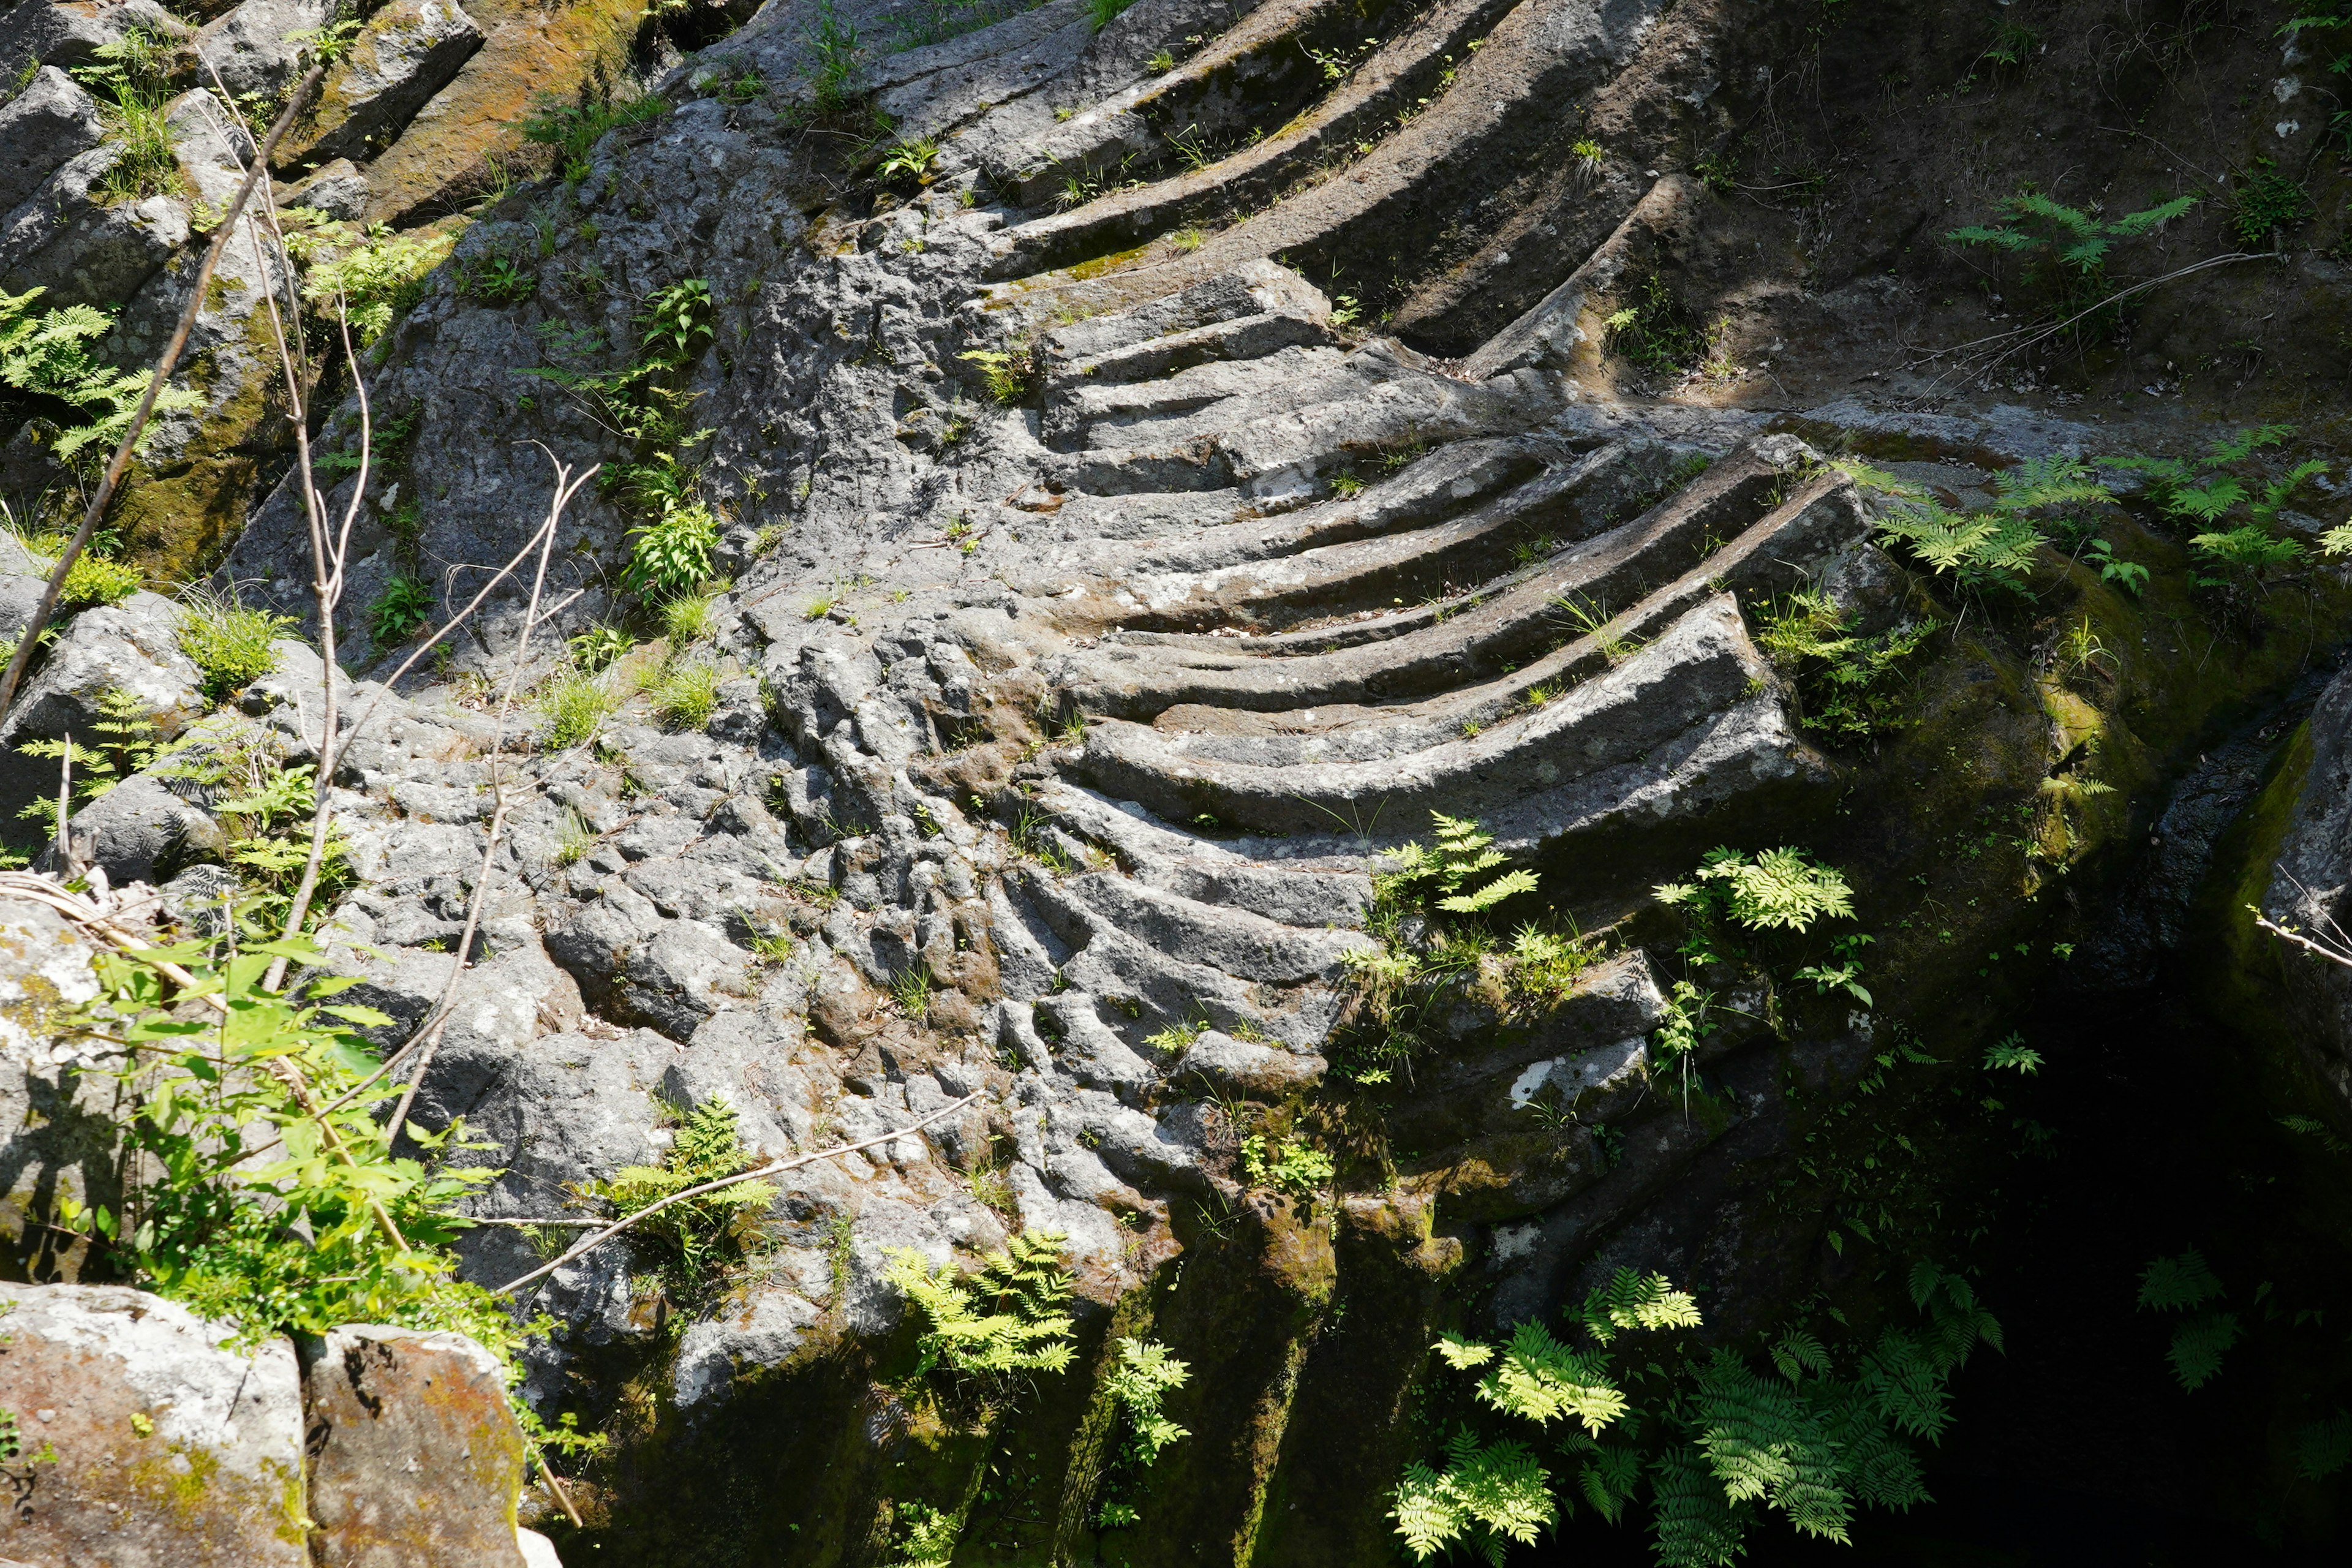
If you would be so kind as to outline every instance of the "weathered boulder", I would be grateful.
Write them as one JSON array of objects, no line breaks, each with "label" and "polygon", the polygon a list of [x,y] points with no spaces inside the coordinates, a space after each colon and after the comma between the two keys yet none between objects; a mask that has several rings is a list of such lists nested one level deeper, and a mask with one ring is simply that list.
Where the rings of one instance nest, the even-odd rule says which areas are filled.
[{"label": "weathered boulder", "polygon": [[177,645],[178,607],[155,595],[139,592],[117,605],[86,610],[70,621],[0,726],[0,820],[13,820],[32,798],[58,788],[58,768],[54,761],[28,756],[17,749],[28,742],[77,734],[91,740],[105,693],[118,689],[130,694],[152,720],[157,736],[174,736],[204,710],[198,669]]},{"label": "weathered boulder", "polygon": [[14,78],[30,61],[63,68],[90,63],[100,47],[116,42],[133,28],[176,40],[189,36],[188,26],[154,0],[117,0],[113,3],[95,3],[91,0],[23,0],[0,13],[0,76]]},{"label": "weathered boulder", "polygon": [[328,72],[312,111],[302,125],[291,130],[276,154],[278,163],[290,167],[320,160],[360,157],[398,134],[409,121],[481,46],[482,32],[454,0],[396,0],[369,18],[346,55]]},{"label": "weathered boulder", "polygon": [[249,1352],[231,1348],[232,1328],[205,1323],[179,1304],[122,1287],[0,1285],[0,1407],[15,1413],[23,1447],[16,1464],[32,1484],[19,1487],[17,1506],[0,1512],[0,1559],[84,1568],[307,1568],[313,1559],[305,1542],[302,1388],[292,1346],[268,1340]]},{"label": "weathered boulder", "polygon": [[37,900],[0,899],[0,1173],[7,1189],[0,1197],[0,1243],[11,1275],[73,1274],[85,1245],[36,1222],[52,1214],[60,1196],[85,1204],[114,1201],[112,1084],[81,1076],[80,1068],[100,1065],[94,1052],[59,1026],[59,1016],[97,995],[90,946],[61,915]]},{"label": "weathered boulder", "polygon": [[366,174],[347,158],[335,158],[291,186],[281,187],[280,203],[282,206],[308,206],[341,221],[357,221],[364,215],[369,189]]},{"label": "weathered boulder", "polygon": [[60,163],[0,221],[0,287],[17,293],[35,287],[48,290],[42,302],[47,309],[77,302],[111,306],[133,294],[191,237],[185,203],[161,194],[121,204],[108,202],[100,184],[121,153],[118,143],[102,142]]},{"label": "weathered boulder", "polygon": [[527,1560],[517,1537],[516,1510],[526,1460],[523,1436],[507,1401],[500,1365],[481,1345],[461,1334],[362,1325],[339,1328],[327,1334],[310,1361],[304,1382],[311,1554],[316,1563],[340,1568],[521,1568]]},{"label": "weathered boulder", "polygon": [[208,85],[215,72],[232,95],[274,92],[297,78],[303,50],[300,34],[314,34],[326,25],[331,8],[328,0],[244,0],[236,8],[205,26],[198,35],[195,49],[209,69],[204,79]]},{"label": "weathered boulder", "polygon": [[10,212],[37,190],[61,164],[97,147],[103,134],[95,101],[64,72],[53,67],[42,67],[17,95],[0,105],[0,212]]},{"label": "weathered boulder", "polygon": [[69,826],[75,859],[104,869],[110,883],[118,886],[133,880],[160,884],[192,863],[216,860],[226,853],[226,836],[211,815],[176,796],[160,781],[143,773],[122,782],[75,814]]}]

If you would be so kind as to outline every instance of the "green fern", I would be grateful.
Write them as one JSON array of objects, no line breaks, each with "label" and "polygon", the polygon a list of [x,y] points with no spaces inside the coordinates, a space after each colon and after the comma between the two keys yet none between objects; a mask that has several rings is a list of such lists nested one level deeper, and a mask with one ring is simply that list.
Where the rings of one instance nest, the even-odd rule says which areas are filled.
[{"label": "green fern", "polygon": [[1104,1380],[1105,1390],[1120,1406],[1130,1426],[1127,1457],[1142,1467],[1152,1465],[1162,1449],[1190,1435],[1188,1430],[1167,1418],[1161,1409],[1165,1396],[1189,1382],[1189,1364],[1171,1355],[1167,1346],[1151,1341],[1123,1337],[1117,1342],[1118,1359]]},{"label": "green fern", "polygon": [[1815,861],[1801,849],[1785,847],[1759,853],[1752,859],[1739,851],[1719,847],[1704,857],[1695,882],[1661,884],[1654,891],[1661,902],[1700,915],[1723,914],[1751,931],[1785,930],[1801,933],[1823,918],[1852,918],[1852,889],[1841,871]]},{"label": "green fern", "polygon": [[[747,1245],[746,1226],[773,1200],[776,1189],[768,1182],[750,1180],[669,1205],[635,1227],[635,1233],[654,1248],[672,1295],[689,1300],[709,1298],[719,1285],[721,1267],[741,1256]],[[686,1115],[674,1131],[671,1147],[661,1165],[629,1165],[589,1184],[589,1194],[608,1204],[616,1215],[630,1214],[705,1183],[743,1172],[750,1161],[740,1141],[737,1109],[724,1099],[713,1098]]]},{"label": "green fern", "polygon": [[2352,1414],[2339,1410],[2330,1416],[2299,1425],[2291,1441],[2298,1473],[2310,1480],[2325,1480],[2352,1463]]},{"label": "green fern", "polygon": [[1585,1328],[1602,1346],[1611,1344],[1619,1331],[1629,1330],[1658,1331],[1699,1326],[1702,1319],[1694,1296],[1674,1289],[1664,1275],[1654,1273],[1644,1275],[1630,1268],[1621,1268],[1606,1286],[1597,1288],[1589,1294],[1579,1314]]},{"label": "green fern", "polygon": [[919,1341],[919,1377],[942,1365],[960,1374],[1000,1378],[1024,1372],[1060,1373],[1073,1360],[1073,1321],[1066,1310],[1074,1281],[1061,1261],[1065,1238],[1058,1234],[1031,1231],[1014,1237],[1004,1250],[989,1255],[979,1271],[968,1276],[945,1264],[934,1272],[921,1254],[909,1248],[887,1249],[885,1278],[921,1312],[928,1326]]},{"label": "green fern", "polygon": [[1468,1429],[1457,1429],[1448,1440],[1445,1468],[1441,1472],[1418,1462],[1408,1466],[1392,1496],[1391,1516],[1409,1552],[1418,1563],[1457,1542],[1465,1542],[1496,1568],[1502,1568],[1507,1543],[1528,1544],[1557,1521],[1557,1508],[1550,1490],[1549,1475],[1524,1443],[1507,1438],[1482,1443]]},{"label": "green fern", "polygon": [[1731,1568],[1743,1554],[1745,1531],[1753,1516],[1752,1507],[1734,1505],[1696,1447],[1681,1444],[1662,1454],[1653,1470],[1654,1552],[1660,1568]]},{"label": "green fern", "polygon": [[2224,1288],[2199,1250],[2192,1247],[2176,1257],[2156,1258],[2142,1271],[2137,1306],[2142,1310],[2174,1311],[2196,1307],[2225,1295]]},{"label": "green fern", "polygon": [[1494,837],[1473,820],[1431,812],[1437,841],[1433,849],[1411,841],[1400,847],[1389,870],[1383,874],[1384,889],[1392,900],[1433,883],[1439,895],[1435,907],[1452,913],[1481,913],[1510,897],[1531,890],[1538,885],[1538,873],[1521,868],[1471,887],[1472,880],[1507,864],[1508,857],[1492,847]]},{"label": "green fern", "polygon": [[2223,1310],[2194,1310],[2226,1296],[2225,1288],[2197,1248],[2191,1247],[2177,1256],[2154,1259],[2143,1271],[2137,1301],[2139,1310],[2165,1312],[2195,1312],[2175,1329],[2166,1356],[2184,1391],[2193,1392],[2219,1374],[2224,1356],[2241,1336],[2242,1327],[2236,1314]]},{"label": "green fern", "polygon": [[1518,1324],[1495,1369],[1477,1385],[1476,1397],[1496,1409],[1545,1426],[1565,1415],[1574,1415],[1594,1437],[1627,1411],[1627,1396],[1611,1382],[1604,1357],[1582,1355],[1559,1343],[1539,1322],[1530,1321]]}]

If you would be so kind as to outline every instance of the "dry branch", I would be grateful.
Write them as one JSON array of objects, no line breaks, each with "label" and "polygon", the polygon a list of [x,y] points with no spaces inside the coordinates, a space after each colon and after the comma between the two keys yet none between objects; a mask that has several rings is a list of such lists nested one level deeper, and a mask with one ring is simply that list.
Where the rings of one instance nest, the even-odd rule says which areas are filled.
[{"label": "dry branch", "polygon": [[515,1291],[547,1276],[644,1219],[676,1204],[735,1184],[780,1173],[827,1159],[857,1152],[913,1133],[980,1099],[980,1090],[921,1116],[906,1127],[856,1143],[833,1147],[707,1182],[668,1196],[612,1224],[541,1268],[497,1288],[491,1294],[501,1295]]}]

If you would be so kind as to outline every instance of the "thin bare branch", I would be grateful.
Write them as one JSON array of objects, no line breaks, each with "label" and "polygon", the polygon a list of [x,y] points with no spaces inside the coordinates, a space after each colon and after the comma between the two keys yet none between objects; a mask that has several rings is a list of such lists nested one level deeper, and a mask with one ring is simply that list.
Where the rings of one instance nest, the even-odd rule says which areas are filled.
[{"label": "thin bare branch", "polygon": [[254,154],[246,177],[227,206],[220,226],[197,269],[180,322],[164,350],[77,531],[59,555],[41,596],[0,679],[0,715],[5,713],[13,701],[41,635],[55,613],[68,573],[90,541],[127,469],[162,391],[177,366],[205,300],[212,275],[257,185],[264,177],[278,141],[307,108],[324,78],[328,64],[321,60],[308,71]]},{"label": "thin bare branch", "polygon": [[496,1289],[491,1294],[503,1295],[534,1283],[643,1220],[672,1205],[725,1187],[784,1173],[824,1160],[856,1152],[891,1142],[919,1131],[980,1099],[977,1091],[933,1110],[903,1128],[880,1136],[795,1157],[698,1184],[665,1198],[612,1224],[581,1242],[544,1266]]}]

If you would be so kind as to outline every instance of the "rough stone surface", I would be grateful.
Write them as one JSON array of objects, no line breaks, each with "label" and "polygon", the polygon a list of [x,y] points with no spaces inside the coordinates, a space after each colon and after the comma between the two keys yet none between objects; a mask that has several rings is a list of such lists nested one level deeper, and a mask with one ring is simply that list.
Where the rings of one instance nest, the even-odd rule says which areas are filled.
[{"label": "rough stone surface", "polygon": [[97,107],[88,94],[60,69],[44,66],[19,93],[0,106],[0,213],[11,212],[37,190],[61,164],[97,147],[102,135]]},{"label": "rough stone surface", "polygon": [[481,46],[483,35],[469,15],[451,0],[396,0],[369,17],[349,51],[328,74],[307,127],[279,142],[278,162],[289,164],[361,156],[388,142]]},{"label": "rough stone surface", "polygon": [[317,1563],[344,1568],[520,1568],[527,1561],[516,1532],[516,1503],[524,1474],[525,1446],[507,1402],[499,1365],[480,1345],[460,1334],[357,1325],[332,1330],[310,1356],[304,1382],[311,1556]]},{"label": "rough stone surface", "polygon": [[153,719],[158,736],[173,736],[204,710],[198,669],[177,645],[178,607],[156,595],[138,592],[116,605],[91,608],[73,616],[0,727],[0,813],[11,817],[37,795],[56,790],[59,772],[54,760],[30,758],[15,749],[34,739],[56,740],[73,732],[91,741],[101,699],[109,690],[126,690]]},{"label": "rough stone surface", "polygon": [[203,1323],[182,1306],[121,1287],[0,1285],[0,1405],[16,1414],[25,1450],[17,1464],[37,1479],[19,1505],[0,1515],[0,1554],[28,1563],[137,1568],[306,1568],[312,1560],[304,1540],[303,1413],[299,1375],[291,1345],[272,1340],[247,1354],[227,1348],[230,1329]]},{"label": "rough stone surface", "polygon": [[9,1273],[33,1278],[71,1276],[78,1269],[86,1244],[34,1223],[52,1214],[60,1196],[86,1205],[115,1201],[111,1119],[116,1099],[112,1085],[79,1070],[104,1066],[96,1054],[58,1026],[60,1016],[98,994],[90,945],[60,914],[36,900],[0,900],[0,1166],[8,1184],[0,1210]]}]

